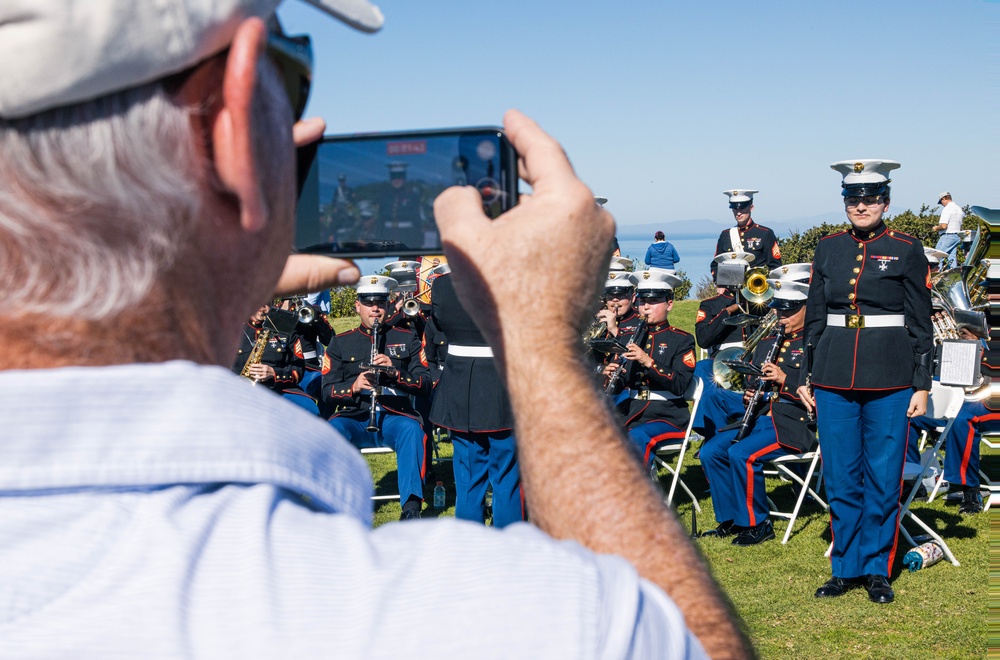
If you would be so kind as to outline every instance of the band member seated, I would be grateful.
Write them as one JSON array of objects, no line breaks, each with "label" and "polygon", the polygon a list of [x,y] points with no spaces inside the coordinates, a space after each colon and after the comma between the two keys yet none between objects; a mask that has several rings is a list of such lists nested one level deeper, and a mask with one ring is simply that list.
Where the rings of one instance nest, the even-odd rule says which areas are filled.
[{"label": "band member seated", "polygon": [[277,316],[287,313],[266,303],[256,311],[243,328],[235,360],[232,366],[232,371],[283,396],[288,400],[314,414],[318,414],[318,407],[315,399],[304,392],[300,387],[305,368],[302,340],[294,331],[295,321],[282,322]]},{"label": "band member seated", "polygon": [[320,399],[322,355],[333,334],[327,315],[319,306],[311,304],[301,297],[283,299],[279,308],[294,315],[296,320],[295,331],[301,342],[305,366],[305,370],[299,387],[315,400]]},{"label": "band member seated", "polygon": [[775,538],[766,497],[763,463],[785,455],[810,451],[816,447],[816,429],[795,390],[805,379],[803,335],[808,284],[790,278],[802,276],[793,270],[781,277],[783,267],[771,272],[779,278],[768,280],[777,288],[769,306],[777,310],[780,318],[776,332],[758,343],[750,361],[764,373],[759,378],[749,377],[755,384],[755,389],[748,389],[744,394],[745,405],[753,405],[741,421],[721,430],[701,448],[700,459],[710,487],[718,528],[705,534],[724,537],[735,534],[733,545],[754,545]]},{"label": "band member seated", "polygon": [[438,327],[448,336],[447,356],[440,379],[435,387],[430,416],[435,425],[450,430],[454,450],[455,518],[483,523],[487,488],[492,485],[492,525],[499,528],[526,519],[515,441],[513,413],[505,386],[498,372],[488,343],[460,303],[450,273],[436,278],[432,286],[432,321],[427,327]]},{"label": "band member seated", "polygon": [[[749,267],[765,267],[771,270],[781,265],[781,255],[777,239],[773,231],[769,228],[756,224],[751,216],[753,207],[753,195],[760,191],[745,189],[732,189],[723,192],[729,199],[729,205],[737,225],[720,233],[715,252],[716,256],[729,252],[748,252],[754,255]],[[710,270],[715,275],[718,265],[714,260]]]},{"label": "band member seated", "polygon": [[333,412],[328,422],[356,447],[389,447],[396,452],[399,491],[402,508],[401,520],[419,518],[423,496],[423,482],[425,474],[425,435],[421,425],[422,419],[411,403],[410,396],[427,397],[431,388],[429,372],[422,359],[420,342],[412,332],[397,328],[383,329],[390,290],[397,285],[394,279],[383,276],[363,276],[357,288],[358,297],[355,308],[361,320],[360,327],[339,334],[332,338],[324,356],[322,383],[322,399]]},{"label": "band member seated", "polygon": [[[693,428],[706,439],[713,437],[717,429],[727,424],[730,416],[739,415],[743,412],[742,395],[724,388],[715,381],[713,371],[713,358],[720,350],[742,347],[746,332],[744,327],[727,323],[727,319],[743,315],[745,311],[741,304],[738,291],[728,287],[716,286],[717,296],[702,301],[696,316],[695,333],[698,345],[707,350],[708,359],[697,361],[694,374],[701,379],[703,384],[703,393]],[[717,269],[719,264],[728,261],[738,261],[748,265],[754,258],[753,254],[746,252],[729,252],[718,256],[713,261],[713,266]],[[747,311],[760,312],[745,305]],[[749,331],[755,330],[755,326],[750,326]]]},{"label": "band member seated", "polygon": [[654,449],[664,443],[678,443],[683,439],[690,416],[684,395],[692,380],[695,360],[693,335],[669,325],[668,315],[673,306],[673,288],[681,283],[681,279],[664,271],[647,270],[631,274],[630,278],[637,290],[638,313],[645,319],[636,339],[628,344],[627,351],[606,366],[604,372],[606,387],[612,395],[624,388],[629,394],[619,405],[619,410],[624,416],[628,436],[647,466],[652,466]]}]

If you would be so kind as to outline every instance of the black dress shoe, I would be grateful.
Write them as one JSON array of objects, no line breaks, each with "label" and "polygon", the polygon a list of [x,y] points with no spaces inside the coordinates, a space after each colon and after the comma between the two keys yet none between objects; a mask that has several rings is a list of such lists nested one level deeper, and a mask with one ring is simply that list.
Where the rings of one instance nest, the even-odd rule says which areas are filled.
[{"label": "black dress shoe", "polygon": [[858,586],[858,581],[854,578],[850,578],[846,579],[837,577],[832,577],[814,593],[815,598],[837,597]]},{"label": "black dress shoe", "polygon": [[877,575],[866,575],[866,588],[868,592],[870,601],[878,603],[891,603],[894,599],[894,592],[885,576]]},{"label": "black dress shoe", "polygon": [[978,488],[964,491],[962,503],[959,506],[958,510],[960,514],[977,514],[983,511],[983,500]]},{"label": "black dress shoe", "polygon": [[773,529],[773,525],[770,519],[767,519],[753,527],[742,530],[732,541],[732,545],[743,546],[756,545],[775,538],[775,534]]},{"label": "black dress shoe", "polygon": [[416,506],[412,506],[408,505],[403,507],[399,520],[402,521],[420,519],[421,515],[419,504]]},{"label": "black dress shoe", "polygon": [[706,537],[711,537],[724,538],[730,536],[739,530],[731,519],[718,524],[716,529],[706,531],[700,535]]}]

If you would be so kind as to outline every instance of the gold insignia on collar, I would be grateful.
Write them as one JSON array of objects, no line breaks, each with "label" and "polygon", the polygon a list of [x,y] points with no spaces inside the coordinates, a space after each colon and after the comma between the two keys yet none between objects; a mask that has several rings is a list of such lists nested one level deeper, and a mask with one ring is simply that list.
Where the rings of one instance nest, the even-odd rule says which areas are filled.
[{"label": "gold insignia on collar", "polygon": [[643,278],[644,280],[648,280],[650,277],[650,273],[647,271],[643,273]]},{"label": "gold insignia on collar", "polygon": [[864,164],[860,162],[855,162],[853,168],[855,173],[861,173],[864,169]]}]

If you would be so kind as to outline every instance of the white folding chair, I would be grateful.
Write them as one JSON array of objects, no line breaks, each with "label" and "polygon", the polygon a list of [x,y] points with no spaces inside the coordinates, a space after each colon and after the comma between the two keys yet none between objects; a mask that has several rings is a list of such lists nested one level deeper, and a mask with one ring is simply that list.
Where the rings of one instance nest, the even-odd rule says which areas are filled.
[{"label": "white folding chair", "polygon": [[[394,453],[393,449],[386,447],[366,447],[359,450],[362,455]],[[383,495],[373,494],[371,499],[374,501],[380,501],[399,500],[399,493],[392,495]]]},{"label": "white folding chair", "polygon": [[927,415],[937,419],[945,419],[945,424],[930,452],[925,450],[921,464],[909,463],[904,464],[903,481],[913,480],[913,484],[907,497],[902,506],[899,518],[899,531],[913,547],[917,545],[903,525],[903,520],[907,516],[930,536],[940,544],[945,554],[954,566],[961,566],[947,544],[936,531],[925,523],[910,510],[910,506],[928,470],[931,461],[935,459],[946,436],[952,427],[964,401],[964,392],[962,388],[942,385],[934,381],[929,397]]},{"label": "white folding chair", "polygon": [[[778,511],[768,495],[767,500],[771,516],[789,519],[787,528],[781,543],[786,544],[790,536],[801,507],[807,493],[825,510],[829,509],[828,505],[818,494],[822,481],[822,473],[821,462],[821,452],[818,446],[814,451],[783,456],[767,462],[780,475],[799,485],[799,490],[794,509],[789,513]],[[805,478],[801,477],[789,468],[789,464],[809,464]],[[815,488],[810,485],[815,476],[816,481]]]},{"label": "white folding chair", "polygon": [[[651,471],[655,482],[657,478],[658,466],[666,468],[672,476],[671,484],[665,501],[668,506],[672,506],[672,502],[678,483],[687,494],[693,503],[696,512],[701,513],[700,506],[696,497],[680,477],[680,472],[684,457],[692,436],[692,427],[696,416],[704,386],[699,377],[694,377],[684,396],[685,400],[692,402],[692,407],[684,438],[679,444],[666,444],[655,450]],[[673,454],[677,454],[676,462],[672,465],[663,459]]]}]

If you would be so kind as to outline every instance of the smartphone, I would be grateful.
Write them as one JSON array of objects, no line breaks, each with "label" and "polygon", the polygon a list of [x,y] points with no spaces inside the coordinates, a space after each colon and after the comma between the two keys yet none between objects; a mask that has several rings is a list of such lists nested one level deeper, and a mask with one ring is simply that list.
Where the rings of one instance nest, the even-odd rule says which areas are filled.
[{"label": "smartphone", "polygon": [[444,189],[456,185],[473,185],[481,192],[485,214],[493,219],[517,204],[517,155],[500,127],[480,127],[472,128],[332,136],[299,150],[299,189],[294,248],[296,252],[354,258],[395,257],[442,253],[442,248],[433,213],[433,201]]}]

